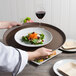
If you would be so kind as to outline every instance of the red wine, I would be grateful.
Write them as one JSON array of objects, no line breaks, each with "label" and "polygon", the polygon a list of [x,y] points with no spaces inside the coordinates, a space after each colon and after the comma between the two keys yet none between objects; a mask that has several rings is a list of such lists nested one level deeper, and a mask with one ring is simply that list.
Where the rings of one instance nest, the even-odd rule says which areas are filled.
[{"label": "red wine", "polygon": [[40,19],[41,19],[45,16],[46,12],[44,11],[38,11],[37,13],[36,11],[36,16]]}]

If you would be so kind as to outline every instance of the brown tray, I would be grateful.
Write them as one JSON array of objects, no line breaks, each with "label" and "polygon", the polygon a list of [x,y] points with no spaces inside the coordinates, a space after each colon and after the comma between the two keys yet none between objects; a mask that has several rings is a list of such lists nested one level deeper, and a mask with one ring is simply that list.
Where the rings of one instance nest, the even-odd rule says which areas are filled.
[{"label": "brown tray", "polygon": [[[37,49],[37,47],[33,48],[35,47],[29,47],[31,48],[23,46],[17,43],[14,38],[15,33],[20,30],[24,28],[31,27],[38,27],[39,25],[39,23],[26,23],[21,26],[17,26],[12,28],[8,30],[4,33],[3,40],[6,45],[12,46],[16,48],[17,48],[28,51],[32,51],[36,49]],[[44,23],[41,23],[41,26],[39,27],[44,28],[52,33],[53,37],[53,38],[52,42],[45,46],[44,47],[55,50],[56,49],[57,49],[61,46],[62,46],[66,39],[66,37],[64,33],[58,28],[52,25]]]}]

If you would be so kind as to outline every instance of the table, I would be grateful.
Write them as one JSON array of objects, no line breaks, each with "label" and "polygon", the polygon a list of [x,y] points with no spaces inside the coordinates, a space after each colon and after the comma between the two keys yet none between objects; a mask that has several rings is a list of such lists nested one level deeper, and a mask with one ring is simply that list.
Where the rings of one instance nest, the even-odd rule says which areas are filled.
[{"label": "table", "polygon": [[[60,60],[69,58],[74,59],[76,58],[76,53],[63,53],[59,55],[50,60],[43,64],[39,66],[36,65],[30,62],[29,62],[22,72],[17,76],[57,76],[54,72],[52,68],[55,62],[56,62]],[[52,43],[49,43],[51,44],[44,47],[48,47],[50,49],[51,48],[55,49],[62,45],[64,43],[65,39],[65,35],[62,33],[64,32],[62,32],[57,28],[56,28],[53,26],[46,24],[42,24],[42,27],[46,27],[44,28],[51,32],[54,38],[53,39]],[[24,26],[15,27],[12,29],[9,30],[9,32],[8,30],[4,36],[4,40],[7,45],[10,45],[14,47],[25,49],[25,48],[20,45],[20,46],[14,41],[14,37],[13,39],[15,33],[19,30],[25,27],[26,27],[30,26],[28,27],[32,26],[32,27],[36,26],[36,27],[40,24],[36,23],[32,24],[34,23],[31,24],[33,25],[27,24],[22,25]],[[11,76],[11,74],[10,73],[6,73],[0,72],[0,76]],[[59,32],[56,32],[56,30],[59,30]],[[27,47],[26,49],[28,50]],[[52,28],[49,28],[50,27]],[[11,39],[13,40],[10,40]],[[12,41],[14,42],[11,42]]]},{"label": "table", "polygon": [[[70,59],[76,59],[76,53],[63,53],[61,54],[60,54],[57,56],[48,61],[43,64],[39,66],[36,65],[30,62],[28,63],[24,69],[18,76],[57,76],[54,72],[52,68],[55,62],[59,61],[60,60],[69,58]],[[11,73],[8,73],[0,72],[0,76],[11,76]]]}]

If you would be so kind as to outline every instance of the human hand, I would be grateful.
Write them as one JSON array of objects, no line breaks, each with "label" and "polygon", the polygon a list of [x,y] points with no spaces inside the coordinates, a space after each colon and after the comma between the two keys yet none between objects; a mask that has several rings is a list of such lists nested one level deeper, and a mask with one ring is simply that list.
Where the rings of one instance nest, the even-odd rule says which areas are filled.
[{"label": "human hand", "polygon": [[0,23],[0,28],[3,29],[8,29],[14,27],[12,26],[22,25],[19,23],[15,22],[3,21],[1,22]]},{"label": "human hand", "polygon": [[36,50],[33,52],[28,52],[28,60],[33,60],[40,57],[45,57],[53,53],[51,52],[52,50],[42,47],[43,48],[40,48]]}]

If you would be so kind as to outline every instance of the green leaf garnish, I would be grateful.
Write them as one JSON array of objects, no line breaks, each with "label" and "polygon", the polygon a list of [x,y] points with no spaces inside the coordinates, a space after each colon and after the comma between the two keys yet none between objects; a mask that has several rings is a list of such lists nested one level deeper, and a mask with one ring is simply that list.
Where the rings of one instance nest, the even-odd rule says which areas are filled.
[{"label": "green leaf garnish", "polygon": [[28,40],[27,36],[24,37],[23,35],[22,40],[23,41],[28,41]]},{"label": "green leaf garnish", "polygon": [[28,17],[24,19],[23,22],[24,23],[26,23],[28,19],[29,22],[31,19],[32,18]]},{"label": "green leaf garnish", "polygon": [[37,43],[38,39],[33,39],[32,41],[35,45]]},{"label": "green leaf garnish", "polygon": [[23,41],[21,42],[25,42],[28,43],[26,42],[37,45],[39,44],[43,44],[44,34],[39,34],[40,36],[40,38],[36,39],[30,39],[32,38],[28,39],[30,34],[31,34],[30,32],[27,36],[23,36],[21,40]]},{"label": "green leaf garnish", "polygon": [[40,39],[43,40],[44,38],[44,34],[40,34]]},{"label": "green leaf garnish", "polygon": [[27,17],[26,20],[28,20],[28,21],[32,19],[29,17]]}]

